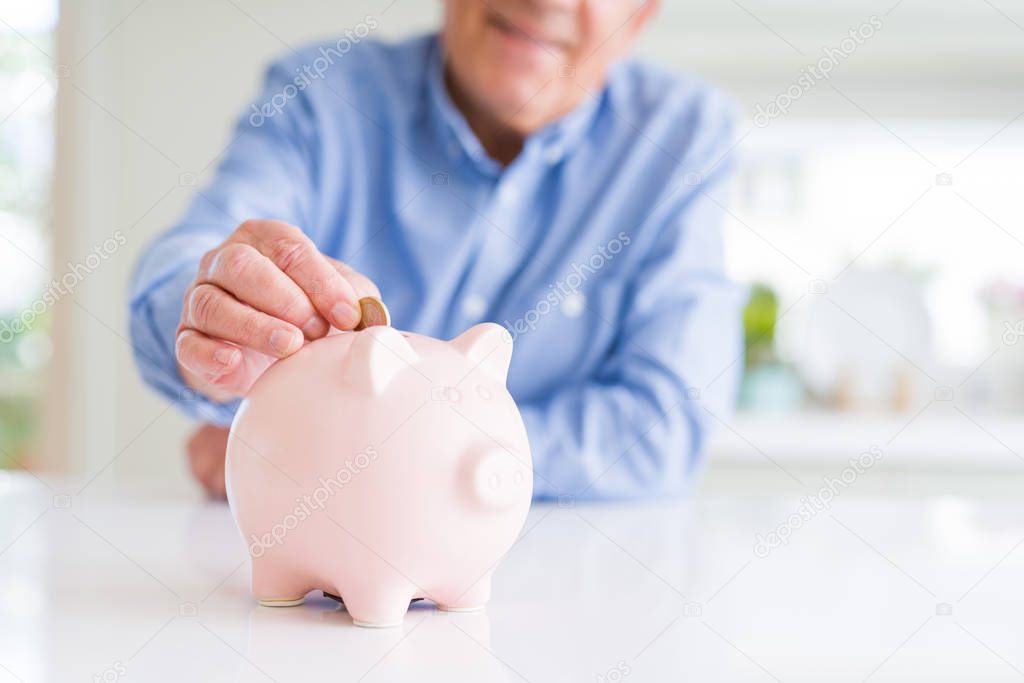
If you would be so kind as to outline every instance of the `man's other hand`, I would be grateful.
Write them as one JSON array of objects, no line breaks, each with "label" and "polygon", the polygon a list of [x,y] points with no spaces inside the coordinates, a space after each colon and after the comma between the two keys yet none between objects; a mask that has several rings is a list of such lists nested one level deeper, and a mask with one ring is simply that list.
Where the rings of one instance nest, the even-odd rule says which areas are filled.
[{"label": "man's other hand", "polygon": [[229,429],[209,424],[203,424],[191,435],[187,443],[186,452],[192,474],[203,487],[207,494],[213,498],[222,499],[226,498],[225,475],[225,460]]}]

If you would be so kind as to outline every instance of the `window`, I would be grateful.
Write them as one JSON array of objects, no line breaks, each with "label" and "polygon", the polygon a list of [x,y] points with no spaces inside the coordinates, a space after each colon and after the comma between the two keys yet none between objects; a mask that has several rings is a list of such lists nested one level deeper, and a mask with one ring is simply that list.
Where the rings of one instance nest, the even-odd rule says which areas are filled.
[{"label": "window", "polygon": [[[871,121],[835,120],[754,132],[743,144],[733,215],[726,223],[732,271],[746,281],[764,283],[778,299],[777,357],[770,358],[796,370],[807,393],[800,399],[780,388],[759,397],[747,395],[752,410],[779,408],[770,404],[798,399],[801,406],[904,412],[924,403],[939,386],[963,387],[962,400],[985,412],[1008,412],[1022,407],[1022,397],[993,374],[1004,376],[1012,354],[1003,352],[1010,338],[1024,337],[1024,306],[1018,273],[1024,234],[1012,229],[1024,220],[1024,205],[1017,191],[1024,179],[1019,160],[1024,152],[1024,131],[1010,128],[985,143],[1006,121],[903,122],[900,137],[913,140],[913,148]],[[778,373],[762,381],[778,381]]]},{"label": "window", "polygon": [[57,0],[35,0],[31,2],[0,2],[0,139],[0,450],[0,467],[12,467],[30,457],[38,423],[41,372],[50,355],[48,304],[42,297],[50,258],[49,223],[51,179],[54,144],[54,116],[56,76],[50,55],[55,54]]},{"label": "window", "polygon": [[739,413],[716,436],[715,454],[760,461],[764,455],[812,464],[849,457],[872,444],[882,444],[895,461],[939,467],[1020,467],[1012,445],[1024,437],[1024,365],[1018,341],[1024,338],[1024,279],[1017,264],[1024,253],[1024,173],[1019,162],[1024,146],[1022,10],[1006,3],[962,3],[758,0],[731,3],[697,0],[662,4],[661,14],[644,40],[642,53],[681,71],[695,72],[728,91],[739,111],[735,198],[724,223],[732,277],[756,288],[746,316],[749,353]]}]

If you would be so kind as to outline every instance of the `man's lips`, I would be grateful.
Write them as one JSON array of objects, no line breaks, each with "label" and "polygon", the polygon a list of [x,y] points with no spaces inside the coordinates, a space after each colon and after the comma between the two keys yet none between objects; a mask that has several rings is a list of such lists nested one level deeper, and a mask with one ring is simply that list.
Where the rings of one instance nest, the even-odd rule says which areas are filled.
[{"label": "man's lips", "polygon": [[494,11],[489,11],[487,17],[488,23],[502,32],[526,41],[549,51],[565,51],[568,46],[566,42],[556,38],[544,36],[541,32],[534,30],[523,22],[510,19]]}]

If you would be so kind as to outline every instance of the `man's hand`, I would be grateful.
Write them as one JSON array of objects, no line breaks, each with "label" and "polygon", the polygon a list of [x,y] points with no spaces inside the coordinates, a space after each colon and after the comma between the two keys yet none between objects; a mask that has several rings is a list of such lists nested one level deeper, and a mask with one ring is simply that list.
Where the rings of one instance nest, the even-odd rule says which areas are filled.
[{"label": "man's hand", "polygon": [[323,255],[300,229],[279,220],[254,220],[243,222],[223,244],[202,256],[196,279],[186,292],[176,340],[176,356],[182,376],[191,387],[220,402],[243,395],[272,363],[299,350],[305,342],[325,336],[333,326],[346,331],[356,326],[360,320],[359,297],[381,295],[373,282],[344,264]]},{"label": "man's hand", "polygon": [[222,499],[226,497],[225,474],[225,460],[229,429],[210,424],[202,424],[189,438],[186,448],[189,463],[192,474],[200,483],[208,495],[213,498]]}]

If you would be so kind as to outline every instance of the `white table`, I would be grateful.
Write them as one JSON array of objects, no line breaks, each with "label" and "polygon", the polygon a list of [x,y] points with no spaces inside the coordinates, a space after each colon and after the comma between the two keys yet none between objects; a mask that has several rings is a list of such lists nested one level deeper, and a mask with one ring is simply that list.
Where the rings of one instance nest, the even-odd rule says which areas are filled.
[{"label": "white table", "polygon": [[0,474],[0,681],[408,681],[772,681],[1020,681],[1024,675],[1024,499],[843,497],[795,531],[790,542],[761,558],[754,554],[755,536],[785,522],[800,496],[702,496],[689,503],[534,506],[525,533],[495,575],[494,598],[484,614],[447,614],[419,602],[400,629],[358,629],[334,602],[317,596],[296,609],[259,608],[249,596],[246,552],[225,505],[87,489],[69,499],[61,495],[77,488],[42,484],[24,475]]}]

